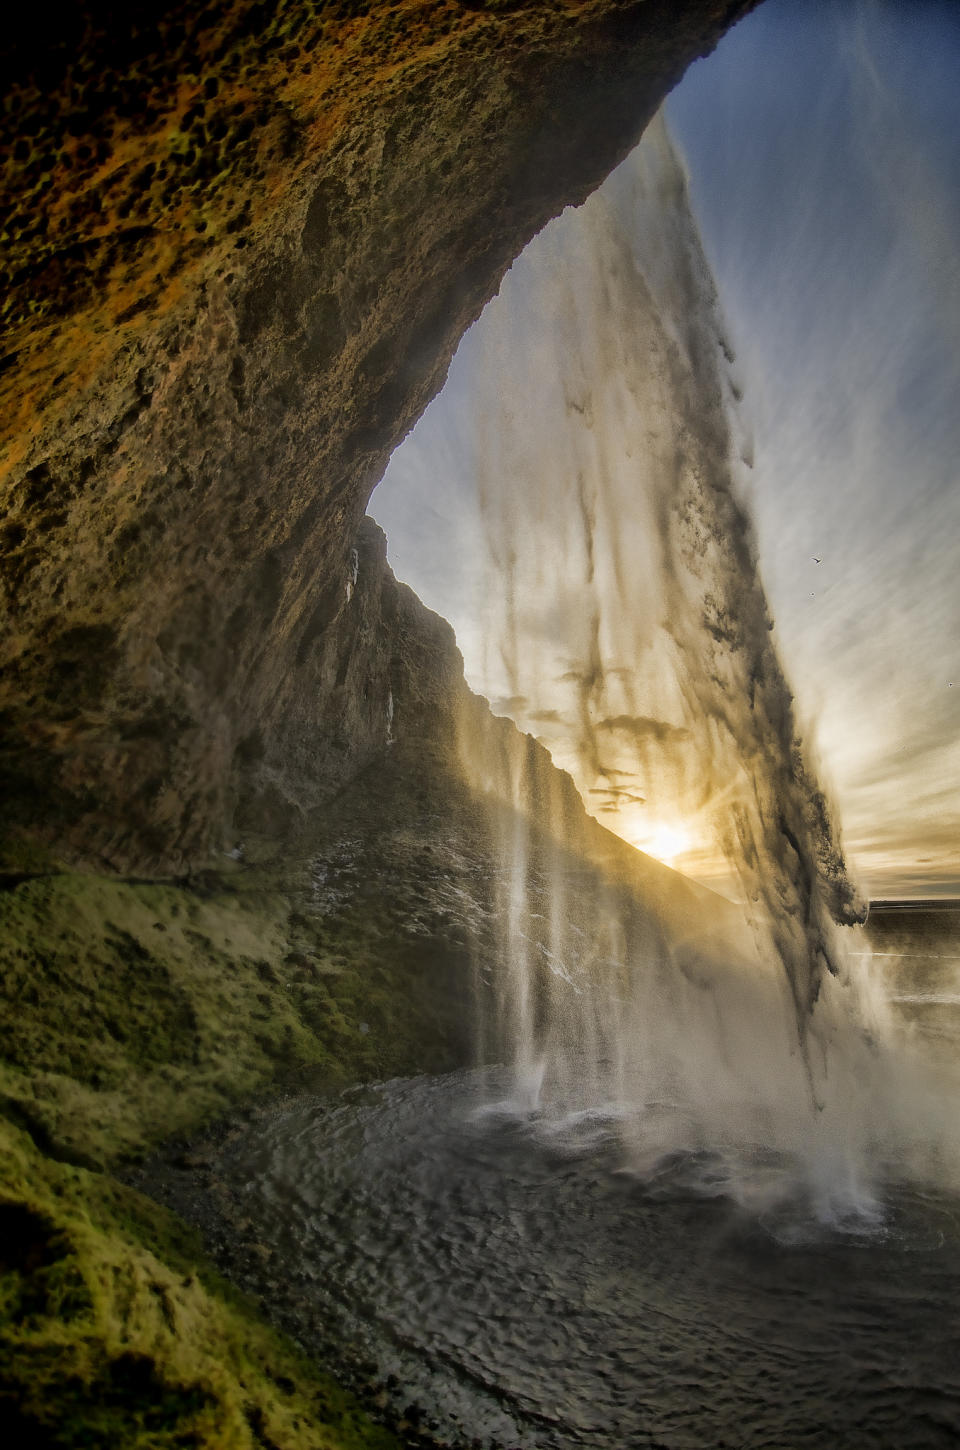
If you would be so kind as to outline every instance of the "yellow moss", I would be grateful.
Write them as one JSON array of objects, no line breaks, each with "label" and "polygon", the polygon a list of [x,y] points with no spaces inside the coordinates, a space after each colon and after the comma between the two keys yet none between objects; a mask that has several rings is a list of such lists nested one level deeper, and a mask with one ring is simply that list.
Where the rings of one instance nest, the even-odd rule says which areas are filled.
[{"label": "yellow moss", "polygon": [[411,962],[393,928],[384,935],[369,904],[337,922],[300,917],[290,894],[264,883],[207,891],[62,874],[30,881],[0,893],[0,1108],[54,1154],[85,1166],[102,1167],[198,1126],[274,1083],[343,1082],[453,1064],[445,1043],[458,1001],[442,997],[418,956]]},{"label": "yellow moss", "polygon": [[23,884],[0,899],[0,1027],[6,1038],[5,1062],[0,1063],[0,1090],[24,1117],[69,1156],[97,1165],[190,1127],[276,1074],[278,1060],[311,1068],[324,1062],[324,1049],[299,1018],[284,984],[286,902],[269,895],[248,907],[235,895],[208,901],[172,887],[135,885],[82,877],[62,876]]},{"label": "yellow moss", "polygon": [[0,1423],[12,1436],[5,1443],[68,1447],[195,1447],[200,1450],[253,1450],[266,1444],[281,1450],[350,1450],[364,1446],[389,1450],[395,1439],[364,1416],[352,1399],[258,1319],[249,1306],[210,1270],[195,1267],[199,1252],[189,1233],[166,1213],[109,1178],[45,1160],[23,1134],[0,1122]]},{"label": "yellow moss", "polygon": [[176,1133],[189,1133],[236,1102],[272,1087],[377,1078],[462,1061],[462,1043],[451,1053],[454,1031],[463,1032],[462,961],[420,931],[422,896],[402,836],[397,858],[369,863],[380,888],[317,913],[300,882],[315,847],[305,847],[303,862],[249,867],[187,887],[64,874],[21,880],[0,893],[0,1444],[47,1447],[136,1447],[140,1450],[389,1446],[394,1442],[272,1332],[206,1267],[191,1231],[101,1170]]}]

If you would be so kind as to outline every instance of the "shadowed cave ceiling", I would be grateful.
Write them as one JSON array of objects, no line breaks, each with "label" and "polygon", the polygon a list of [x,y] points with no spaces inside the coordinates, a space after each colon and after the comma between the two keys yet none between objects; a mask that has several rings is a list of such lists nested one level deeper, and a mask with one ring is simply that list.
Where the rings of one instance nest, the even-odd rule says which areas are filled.
[{"label": "shadowed cave ceiling", "polygon": [[525,243],[566,204],[581,201],[631,148],[671,85],[752,4],[694,0],[399,0],[395,3],[222,3],[124,7],[85,0],[53,32],[28,14],[3,40],[4,120],[0,489],[3,606],[0,765],[6,859],[34,842],[69,862],[124,872],[184,873],[247,830],[282,833],[285,821],[325,800],[383,750],[385,734],[442,735],[463,676],[451,631],[391,577],[381,534],[362,516],[391,451],[442,385],[453,350]]}]

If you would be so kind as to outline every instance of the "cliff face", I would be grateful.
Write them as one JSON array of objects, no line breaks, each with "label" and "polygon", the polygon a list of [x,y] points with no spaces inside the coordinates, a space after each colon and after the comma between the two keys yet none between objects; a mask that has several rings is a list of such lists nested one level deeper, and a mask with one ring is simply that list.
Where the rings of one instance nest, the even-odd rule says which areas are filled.
[{"label": "cliff face", "polygon": [[[132,1425],[200,1446],[389,1446],[396,1443],[223,1289],[178,1227],[100,1171],[271,1086],[367,1079],[459,1064],[498,1043],[477,1041],[471,994],[487,999],[498,946],[498,840],[511,830],[508,805],[470,792],[459,768],[466,719],[480,781],[518,753],[590,870],[583,901],[617,892],[636,933],[697,919],[697,892],[588,822],[570,784],[538,748],[467,696],[452,631],[394,579],[364,507],[392,449],[442,383],[452,350],[526,240],[567,202],[582,199],[631,145],[683,67],[749,6],[749,0],[271,0],[78,0],[53,24],[41,7],[22,7],[0,34],[5,130],[1,149],[0,582],[0,1177],[3,1181],[0,1427],[15,1444],[126,1443]],[[532,868],[562,849],[547,835],[530,839]],[[191,875],[190,884],[102,879],[106,875]],[[52,858],[85,871],[41,874]]]},{"label": "cliff face", "polygon": [[633,143],[670,85],[749,3],[590,0],[281,4],[146,5],[133,13],[88,0],[55,38],[31,24],[1,55],[8,99],[1,203],[5,211],[0,466],[4,606],[0,716],[8,853],[38,839],[68,860],[127,872],[180,872],[233,845],[238,832],[275,829],[336,791],[406,722],[438,723],[459,665],[449,637],[384,573],[382,544],[362,521],[365,504],[393,448],[441,385],[453,348],[525,241],[567,202],[581,200]]}]

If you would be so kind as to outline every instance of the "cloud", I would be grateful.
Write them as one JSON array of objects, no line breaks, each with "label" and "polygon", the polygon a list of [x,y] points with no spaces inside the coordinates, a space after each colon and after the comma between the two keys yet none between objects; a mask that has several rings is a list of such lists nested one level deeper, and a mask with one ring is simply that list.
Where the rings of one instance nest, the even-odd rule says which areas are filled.
[{"label": "cloud", "polygon": [[508,714],[522,713],[526,711],[529,703],[527,697],[520,695],[513,695],[496,699],[492,703],[492,709],[496,712],[504,712]]},{"label": "cloud", "polygon": [[689,739],[689,731],[685,728],[675,726],[663,721],[644,716],[621,715],[600,721],[597,728],[609,731],[618,731],[631,736],[637,740],[646,739],[654,740],[658,743],[676,742]]},{"label": "cloud", "polygon": [[592,787],[589,791],[589,795],[605,796],[618,803],[622,802],[644,804],[646,798],[625,787],[616,787],[610,786],[603,788]]}]

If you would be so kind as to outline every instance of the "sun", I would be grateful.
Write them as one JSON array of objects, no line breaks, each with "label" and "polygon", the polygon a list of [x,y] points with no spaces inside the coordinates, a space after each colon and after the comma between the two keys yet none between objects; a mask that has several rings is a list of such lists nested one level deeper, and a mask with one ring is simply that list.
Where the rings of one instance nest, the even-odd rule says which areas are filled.
[{"label": "sun", "polygon": [[636,833],[633,842],[638,849],[667,864],[691,850],[694,844],[690,833],[681,826],[664,822],[656,822],[648,825]]}]

